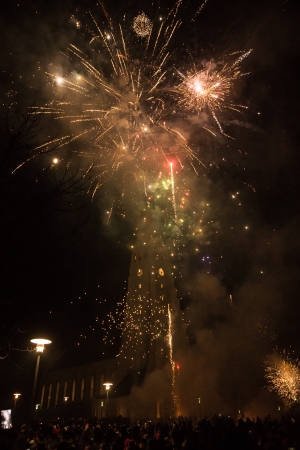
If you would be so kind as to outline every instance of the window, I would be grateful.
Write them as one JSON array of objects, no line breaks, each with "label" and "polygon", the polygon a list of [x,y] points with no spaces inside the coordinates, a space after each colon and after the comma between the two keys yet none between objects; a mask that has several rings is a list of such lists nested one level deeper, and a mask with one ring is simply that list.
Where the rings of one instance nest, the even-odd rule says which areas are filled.
[{"label": "window", "polygon": [[90,399],[93,399],[94,393],[94,376],[91,377],[90,388]]},{"label": "window", "polygon": [[139,289],[141,289],[142,285],[140,283],[139,285]]},{"label": "window", "polygon": [[160,288],[163,288],[163,284],[159,285],[162,287]]},{"label": "window", "polygon": [[73,380],[72,389],[72,399],[70,400],[74,401],[75,397],[76,385],[76,380]]},{"label": "window", "polygon": [[67,395],[67,384],[68,384],[66,380],[64,383],[64,388],[63,397],[66,397]]},{"label": "window", "polygon": [[45,389],[45,385],[43,385],[41,394],[40,407],[42,408],[44,400]]},{"label": "window", "polygon": [[83,378],[82,377],[81,384],[80,399],[83,400],[84,396],[84,395],[85,379]]},{"label": "window", "polygon": [[50,383],[49,388],[48,397],[47,404],[47,408],[49,408],[51,399],[52,387],[52,383]]},{"label": "window", "polygon": [[57,382],[56,387],[55,402],[55,406],[57,406],[58,402],[59,390],[59,386],[60,386],[59,382]]}]

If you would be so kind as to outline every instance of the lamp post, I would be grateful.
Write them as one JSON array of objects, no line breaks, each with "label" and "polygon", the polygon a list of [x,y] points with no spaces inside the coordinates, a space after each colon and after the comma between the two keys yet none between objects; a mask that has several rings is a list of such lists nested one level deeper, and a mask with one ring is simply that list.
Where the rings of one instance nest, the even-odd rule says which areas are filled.
[{"label": "lamp post", "polygon": [[108,414],[107,415],[108,410],[108,396],[110,387],[114,384],[113,383],[107,382],[102,384],[106,387],[107,398],[106,407],[106,417]]},{"label": "lamp post", "polygon": [[42,354],[44,350],[44,346],[51,343],[51,341],[47,339],[37,338],[38,339],[33,339],[29,342],[36,344],[37,359],[35,372],[34,379],[32,395],[31,406],[31,412],[33,415],[33,408],[35,396],[37,380],[39,367],[40,362],[40,358],[41,352]]},{"label": "lamp post", "polygon": [[22,395],[19,393],[15,393],[13,394],[14,396],[14,407],[13,414],[15,414],[16,405],[18,398]]},{"label": "lamp post", "polygon": [[64,418],[65,420],[66,412],[66,408],[67,402],[69,398],[70,397],[64,396],[64,406],[65,404],[64,409]]},{"label": "lamp post", "polygon": [[198,397],[197,399],[199,407],[198,405],[198,408],[199,419],[200,421],[201,413],[201,397]]}]

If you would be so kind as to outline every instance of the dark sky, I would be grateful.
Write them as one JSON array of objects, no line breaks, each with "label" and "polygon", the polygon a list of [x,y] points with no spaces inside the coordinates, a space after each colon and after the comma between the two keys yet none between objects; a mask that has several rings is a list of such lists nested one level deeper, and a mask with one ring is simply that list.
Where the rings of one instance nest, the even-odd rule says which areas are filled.
[{"label": "dark sky", "polygon": [[[299,284],[299,55],[298,4],[296,0],[236,1],[209,0],[194,22],[190,20],[197,9],[194,1],[182,1],[182,30],[174,39],[172,60],[182,71],[188,51],[197,65],[205,60],[219,61],[235,51],[254,49],[242,65],[243,72],[248,74],[238,79],[232,93],[236,102],[249,108],[241,113],[220,113],[221,124],[234,141],[219,134],[214,138],[196,126],[189,128],[189,142],[206,166],[197,177],[190,177],[188,182],[193,193],[193,206],[199,209],[203,198],[210,205],[208,213],[211,223],[198,243],[189,239],[181,261],[180,293],[185,300],[187,318],[194,336],[214,330],[232,343],[234,333],[244,333],[247,326],[253,334],[259,333],[253,324],[266,324],[269,343],[266,352],[276,345],[282,349],[291,345],[300,355],[298,328],[300,312],[298,305]],[[54,342],[54,355],[67,345],[73,349],[87,341],[99,343],[98,352],[111,353],[109,345],[103,346],[109,311],[115,311],[117,302],[122,300],[126,287],[130,257],[129,245],[132,241],[136,218],[128,201],[119,207],[120,193],[114,191],[114,180],[97,193],[93,201],[80,181],[73,186],[61,184],[65,177],[79,177],[81,168],[75,160],[66,174],[65,168],[50,168],[53,154],[40,156],[11,175],[12,169],[26,159],[29,149],[25,138],[11,150],[5,119],[7,105],[11,102],[24,113],[29,104],[43,105],[53,96],[44,74],[51,63],[68,70],[71,64],[62,54],[70,43],[87,46],[86,28],[76,29],[73,16],[84,23],[88,9],[96,16],[100,9],[94,1],[20,1],[9,2],[1,15],[0,30],[2,53],[0,64],[1,95],[3,107],[1,130],[0,190],[1,214],[1,335],[2,357],[9,353],[10,363],[5,363],[8,370],[16,365],[17,353],[9,351],[9,346],[25,349],[34,333],[46,333]],[[114,0],[108,4],[111,16],[117,22],[125,13],[133,17],[144,9],[140,3]],[[65,130],[42,116],[34,142],[63,134]],[[157,1],[145,11],[151,18],[166,12],[169,2]],[[229,299],[232,294],[236,311],[234,320],[229,318],[225,305]],[[106,224],[105,216],[108,206],[115,205],[110,223]],[[21,116],[16,115],[9,120],[8,132],[11,128]],[[182,117],[171,118],[181,128]],[[213,119],[208,116],[207,125],[215,127]],[[198,244],[200,253],[192,251]],[[238,192],[238,200],[231,197]]]}]

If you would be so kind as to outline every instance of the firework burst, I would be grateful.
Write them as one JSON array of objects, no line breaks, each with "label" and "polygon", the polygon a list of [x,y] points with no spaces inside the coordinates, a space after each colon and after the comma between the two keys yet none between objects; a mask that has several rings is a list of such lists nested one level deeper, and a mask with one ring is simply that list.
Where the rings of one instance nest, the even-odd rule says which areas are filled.
[{"label": "firework burst", "polygon": [[133,25],[133,29],[137,35],[141,37],[145,37],[150,35],[152,30],[152,23],[150,19],[144,14],[146,13],[142,13],[140,14],[134,18]]},{"label": "firework burst", "polygon": [[265,377],[268,383],[267,387],[270,392],[274,391],[281,397],[284,403],[288,406],[298,401],[299,401],[300,391],[300,364],[298,359],[294,359],[287,353],[284,351],[281,353],[276,352],[274,356],[269,358],[265,363]]},{"label": "firework burst", "polygon": [[225,64],[220,68],[215,64],[209,63],[206,67],[199,70],[195,67],[191,70],[187,71],[186,75],[178,71],[178,73],[182,80],[173,90],[179,106],[185,111],[191,114],[198,113],[202,111],[208,110],[216,122],[221,133],[225,134],[216,114],[224,109],[231,109],[240,112],[241,108],[246,106],[234,104],[232,100],[232,90],[234,82],[244,74],[241,71],[240,64],[253,50],[249,50],[238,57],[231,65]]}]

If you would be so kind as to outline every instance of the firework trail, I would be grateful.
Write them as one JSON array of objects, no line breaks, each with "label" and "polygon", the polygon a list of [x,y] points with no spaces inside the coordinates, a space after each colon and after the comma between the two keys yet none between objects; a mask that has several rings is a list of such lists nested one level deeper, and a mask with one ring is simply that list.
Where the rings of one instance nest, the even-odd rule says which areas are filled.
[{"label": "firework trail", "polygon": [[169,356],[172,373],[172,392],[171,392],[174,404],[174,406],[176,406],[175,387],[175,363],[173,359],[173,348],[172,327],[172,313],[169,303],[168,306],[168,325],[169,323],[168,331],[169,351]]},{"label": "firework trail", "polygon": [[173,164],[174,163],[170,162],[170,173],[171,177],[172,195],[172,201],[174,212],[175,223],[177,223],[177,211],[176,206],[175,189],[175,185],[173,169]]},{"label": "firework trail", "polygon": [[289,406],[299,400],[300,392],[300,364],[298,359],[294,359],[287,353],[284,351],[281,353],[277,352],[273,357],[269,357],[267,361],[265,361],[265,377],[268,383],[267,387],[270,392],[274,391],[281,397],[284,403]]}]

